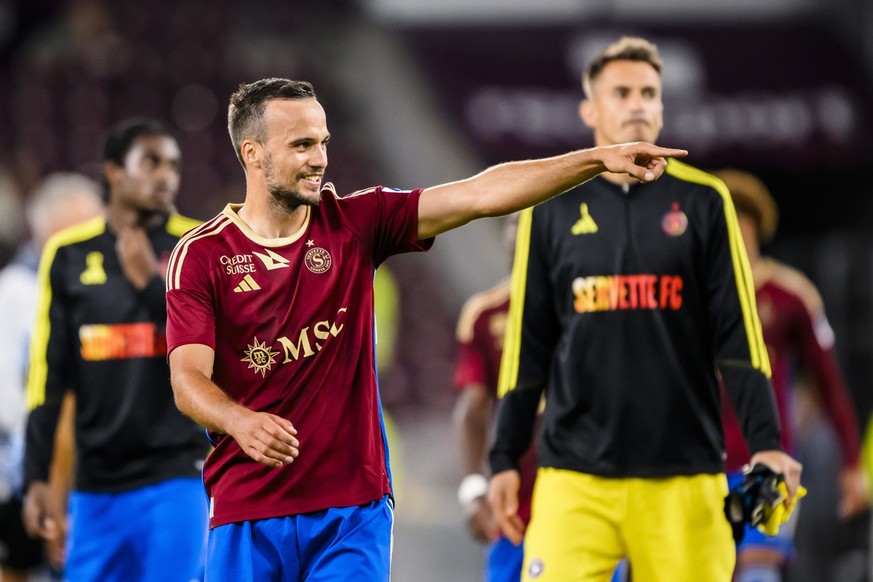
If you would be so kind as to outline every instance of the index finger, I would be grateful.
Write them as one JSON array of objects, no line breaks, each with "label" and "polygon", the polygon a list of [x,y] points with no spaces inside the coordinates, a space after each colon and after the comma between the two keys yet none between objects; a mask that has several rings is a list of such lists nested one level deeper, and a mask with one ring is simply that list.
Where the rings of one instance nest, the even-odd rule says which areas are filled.
[{"label": "index finger", "polygon": [[671,158],[683,158],[688,155],[688,150],[684,150],[675,148],[667,148],[652,144],[643,144],[645,147],[644,151],[647,154],[654,157]]}]

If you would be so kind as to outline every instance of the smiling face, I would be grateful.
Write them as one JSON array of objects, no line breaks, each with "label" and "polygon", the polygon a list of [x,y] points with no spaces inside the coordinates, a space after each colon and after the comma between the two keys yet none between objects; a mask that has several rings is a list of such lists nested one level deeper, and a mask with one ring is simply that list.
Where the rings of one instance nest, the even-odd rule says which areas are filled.
[{"label": "smiling face", "polygon": [[327,147],[330,137],[326,124],[326,115],[321,105],[313,98],[298,99],[273,99],[266,104],[264,115],[265,137],[262,144],[248,138],[243,144],[242,151],[248,165],[260,171],[264,187],[276,203],[290,211],[302,205],[316,206],[320,199],[320,192],[327,163]]},{"label": "smiling face", "polygon": [[580,104],[580,115],[584,123],[594,131],[595,142],[597,146],[610,145],[634,141],[656,142],[663,124],[662,82],[659,74],[651,64],[642,61],[616,60],[606,64],[598,76],[591,81],[591,97]]},{"label": "smiling face", "polygon": [[170,213],[173,209],[181,178],[181,155],[179,146],[175,139],[166,135],[153,135],[145,134],[135,139],[131,147],[125,156],[123,167],[111,161],[106,163],[105,173],[110,186],[111,194],[110,204],[118,204],[141,212],[154,213]]}]

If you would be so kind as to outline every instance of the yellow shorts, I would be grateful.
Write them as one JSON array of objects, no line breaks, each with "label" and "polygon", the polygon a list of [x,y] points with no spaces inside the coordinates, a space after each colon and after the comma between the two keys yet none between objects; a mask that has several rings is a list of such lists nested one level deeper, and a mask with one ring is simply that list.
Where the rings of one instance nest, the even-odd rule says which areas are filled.
[{"label": "yellow shorts", "polygon": [[524,565],[522,577],[523,582],[609,582],[616,566],[623,557],[629,558],[634,582],[730,582],[735,562],[735,548],[730,527],[723,513],[724,499],[728,490],[725,476],[704,474],[663,478],[606,478],[554,468],[541,468],[538,473],[533,497],[532,518],[524,540]]}]

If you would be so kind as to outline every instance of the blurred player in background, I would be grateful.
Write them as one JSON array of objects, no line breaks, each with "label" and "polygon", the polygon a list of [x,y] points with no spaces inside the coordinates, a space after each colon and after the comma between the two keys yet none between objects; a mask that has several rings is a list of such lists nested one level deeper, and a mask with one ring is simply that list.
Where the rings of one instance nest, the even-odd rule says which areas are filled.
[{"label": "blurred player in background", "polygon": [[204,478],[211,504],[207,580],[389,580],[394,508],[389,459],[375,367],[373,273],[391,255],[428,249],[434,236],[478,218],[508,214],[553,196],[605,170],[629,172],[645,180],[657,179],[666,163],[664,156],[686,153],[640,143],[582,150],[546,159],[500,164],[468,179],[429,188],[399,191],[378,186],[341,197],[324,181],[330,139],[325,112],[308,82],[271,78],[242,85],[231,97],[228,112],[229,135],[246,177],[245,203],[228,205],[221,214],[184,236],[172,254],[168,279],[168,344],[173,386],[178,407],[208,429],[216,444],[204,467]]},{"label": "blurred player in background", "polygon": [[[486,499],[488,483],[486,472],[487,449],[490,442],[499,368],[509,304],[509,278],[488,290],[474,295],[465,303],[459,318],[456,333],[458,352],[454,382],[459,391],[456,402],[454,416],[462,464],[465,475],[458,489],[458,498],[464,512],[469,533],[477,540],[488,545],[485,578],[486,582],[506,582],[520,580],[524,547],[514,544],[502,534]],[[520,463],[522,481],[519,496],[519,514],[525,525],[529,521],[530,503],[536,471],[535,447],[531,445]],[[509,257],[514,249],[518,214],[507,216],[504,235]]]},{"label": "blurred player in background", "polygon": [[[757,307],[772,368],[772,382],[782,428],[782,446],[791,453],[795,448],[793,433],[794,420],[792,389],[800,373],[808,378],[840,444],[844,466],[840,478],[839,516],[844,519],[862,512],[867,506],[867,496],[862,468],[859,459],[859,433],[854,406],[845,384],[834,348],[834,333],[826,318],[822,299],[814,284],[800,271],[761,254],[761,246],[773,239],[778,223],[778,208],[766,185],[753,174],[734,169],[726,169],[713,173],[728,186],[735,207],[755,286]],[[737,582],[777,582],[782,580],[782,570],[792,553],[793,527],[785,527],[775,536],[767,536],[755,528],[748,528],[739,548],[735,578]],[[742,469],[749,461],[749,454],[742,436],[742,431],[729,399],[723,390],[723,409],[727,458],[726,466],[731,486],[742,480]]]},{"label": "blurred player in background", "polygon": [[[3,582],[20,582],[44,563],[42,541],[29,537],[25,532],[22,516],[24,431],[26,422],[25,383],[28,347],[36,311],[37,287],[37,270],[40,252],[49,237],[61,230],[103,214],[103,206],[99,184],[82,175],[58,173],[46,177],[27,198],[25,216],[30,236],[20,247],[13,261],[0,272],[0,305],[5,306],[4,323],[0,328],[0,419],[0,530],[0,560]],[[64,461],[60,472],[67,475],[70,461],[69,432],[61,431],[64,438],[58,444]],[[47,557],[54,568],[61,568],[63,559],[61,539],[56,545],[47,548]],[[63,509],[65,501],[58,495],[55,502]]]},{"label": "blurred player in background", "polygon": [[202,579],[207,519],[200,469],[207,451],[200,427],[179,413],[174,404],[167,363],[165,334],[166,311],[164,274],[170,251],[183,233],[197,223],[175,213],[174,204],[180,183],[181,155],[177,141],[160,123],[136,120],[114,126],[103,143],[102,174],[107,202],[106,218],[97,218],[60,233],[46,243],[40,262],[37,316],[31,346],[27,388],[29,414],[25,455],[25,524],[31,533],[47,539],[57,538],[62,517],[52,501],[47,481],[62,397],[69,389],[75,394],[76,471],[74,488],[69,501],[70,522],[64,577],[71,580],[188,581]]},{"label": "blurred player in background", "polygon": [[[786,477],[790,505],[799,487],[800,465],[781,450],[779,424],[769,380],[769,364],[755,310],[754,293],[734,211],[726,188],[716,177],[671,159],[661,180],[646,184],[627,176],[606,173],[562,195],[521,212],[512,280],[510,312],[500,374],[500,402],[495,443],[489,455],[493,473],[488,498],[505,534],[518,544],[524,529],[517,514],[518,460],[528,446],[541,395],[546,401],[537,446],[540,468],[536,478],[531,523],[525,534],[523,580],[600,582],[608,580],[620,559],[628,558],[634,580],[728,582],[734,569],[735,553],[731,528],[723,512],[727,489],[723,463],[723,440],[717,370],[721,373],[743,420],[753,458]],[[586,96],[579,113],[599,146],[631,140],[656,141],[663,123],[661,60],[656,47],[644,39],[627,36],[608,46],[588,64],[582,81]]]}]

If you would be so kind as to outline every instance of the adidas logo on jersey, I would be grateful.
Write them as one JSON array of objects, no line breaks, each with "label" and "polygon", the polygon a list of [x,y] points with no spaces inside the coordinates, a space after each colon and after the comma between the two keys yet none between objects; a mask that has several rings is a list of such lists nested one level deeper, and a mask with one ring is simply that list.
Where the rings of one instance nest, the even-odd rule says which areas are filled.
[{"label": "adidas logo on jersey", "polygon": [[580,217],[572,227],[570,232],[574,235],[582,235],[595,233],[599,230],[598,226],[590,214],[586,203],[582,203],[580,207]]},{"label": "adidas logo on jersey", "polygon": [[80,278],[81,283],[85,285],[101,285],[105,284],[107,280],[107,276],[103,267],[104,257],[102,253],[98,252],[89,252],[86,257],[86,269],[81,273]]},{"label": "adidas logo on jersey", "polygon": [[258,284],[250,274],[247,274],[242,280],[234,289],[234,292],[238,293],[241,292],[247,292],[260,290],[261,288]]}]

